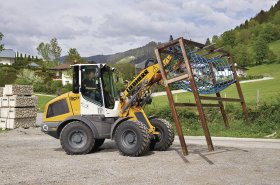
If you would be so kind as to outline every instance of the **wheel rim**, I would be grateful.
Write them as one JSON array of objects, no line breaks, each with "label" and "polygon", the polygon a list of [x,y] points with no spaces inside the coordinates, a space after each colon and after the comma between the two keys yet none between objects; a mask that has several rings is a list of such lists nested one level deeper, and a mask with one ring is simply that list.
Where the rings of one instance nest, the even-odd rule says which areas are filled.
[{"label": "wheel rim", "polygon": [[76,148],[81,148],[85,146],[87,142],[87,136],[85,132],[81,130],[78,130],[71,132],[68,138],[68,141],[71,147]]},{"label": "wheel rim", "polygon": [[132,130],[127,130],[124,132],[123,133],[121,137],[121,141],[122,145],[123,145],[127,148],[134,148],[132,147],[136,146],[137,142],[137,138],[136,133]]}]

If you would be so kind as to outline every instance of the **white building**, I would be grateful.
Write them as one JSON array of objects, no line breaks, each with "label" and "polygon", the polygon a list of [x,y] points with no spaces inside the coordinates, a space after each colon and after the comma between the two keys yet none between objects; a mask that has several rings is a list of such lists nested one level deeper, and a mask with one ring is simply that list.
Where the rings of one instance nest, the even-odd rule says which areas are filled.
[{"label": "white building", "polygon": [[55,71],[55,77],[54,75],[53,80],[58,80],[62,81],[63,86],[64,85],[68,84],[72,84],[72,79],[71,70],[70,70],[71,68],[69,64],[62,64],[53,68],[50,69]]},{"label": "white building", "polygon": [[11,49],[6,49],[0,52],[0,64],[7,65],[13,65],[11,64],[15,63],[15,57],[16,53]]}]

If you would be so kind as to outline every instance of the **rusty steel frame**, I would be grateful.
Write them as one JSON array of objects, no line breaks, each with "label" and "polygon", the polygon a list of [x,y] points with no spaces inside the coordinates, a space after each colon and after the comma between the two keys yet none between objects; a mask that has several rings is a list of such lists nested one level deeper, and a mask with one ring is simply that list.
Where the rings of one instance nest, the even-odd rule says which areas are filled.
[{"label": "rusty steel frame", "polygon": [[[223,103],[223,101],[240,102],[243,110],[244,119],[249,122],[249,118],[246,105],[234,64],[231,55],[220,48],[218,48],[219,51],[225,53],[229,58],[232,67],[233,77],[234,77],[237,91],[238,91],[239,99],[233,98],[222,98],[219,92],[216,93],[216,97],[206,96],[200,96],[195,82],[194,75],[192,71],[192,67],[187,55],[186,50],[186,46],[193,46],[202,49],[206,46],[203,44],[187,40],[186,40],[181,37],[155,48],[155,52],[158,63],[162,77],[169,102],[173,118],[174,119],[180,142],[182,149],[183,155],[188,155],[188,152],[185,140],[183,134],[181,124],[176,110],[176,106],[185,106],[194,107],[196,106],[198,111],[200,120],[204,133],[208,147],[209,152],[214,150],[214,149],[208,126],[203,107],[219,107],[222,115],[225,126],[227,129],[229,126],[228,121]],[[173,46],[179,44],[181,49],[182,53],[176,53],[182,55],[186,66],[187,72],[173,78],[168,79],[161,56],[162,53],[167,54],[171,53],[165,50],[165,49]],[[170,86],[171,83],[183,80],[183,79],[187,79],[190,83],[193,94],[194,95],[195,103],[175,103],[172,94]],[[214,100],[218,101],[218,104],[208,104],[210,103],[203,104],[200,100]],[[213,78],[213,83],[217,80]],[[213,71],[210,65],[211,70]]]}]

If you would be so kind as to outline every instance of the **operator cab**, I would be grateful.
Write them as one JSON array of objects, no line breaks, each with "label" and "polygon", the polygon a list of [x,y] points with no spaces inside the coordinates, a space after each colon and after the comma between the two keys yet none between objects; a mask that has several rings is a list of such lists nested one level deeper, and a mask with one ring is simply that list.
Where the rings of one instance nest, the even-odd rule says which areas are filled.
[{"label": "operator cab", "polygon": [[73,68],[73,88],[72,92],[76,94],[80,94],[81,102],[80,106],[81,114],[82,115],[102,114],[106,117],[117,117],[119,113],[118,110],[118,106],[117,95],[115,86],[114,73],[114,68],[111,68],[105,64],[77,64],[72,66]]}]

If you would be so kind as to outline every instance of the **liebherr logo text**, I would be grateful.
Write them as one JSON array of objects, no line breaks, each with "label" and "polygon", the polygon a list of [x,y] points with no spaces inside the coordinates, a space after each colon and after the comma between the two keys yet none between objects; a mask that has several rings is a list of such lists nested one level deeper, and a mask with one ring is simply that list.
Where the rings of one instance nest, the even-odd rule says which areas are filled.
[{"label": "liebherr logo text", "polygon": [[148,70],[144,70],[136,80],[134,80],[132,84],[128,86],[129,87],[125,90],[128,92],[132,90],[145,76],[149,73]]}]

